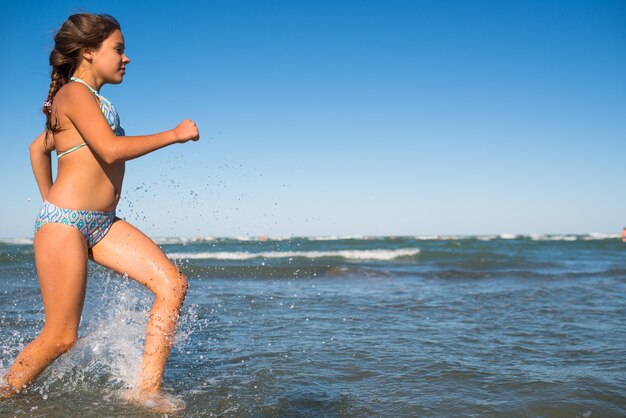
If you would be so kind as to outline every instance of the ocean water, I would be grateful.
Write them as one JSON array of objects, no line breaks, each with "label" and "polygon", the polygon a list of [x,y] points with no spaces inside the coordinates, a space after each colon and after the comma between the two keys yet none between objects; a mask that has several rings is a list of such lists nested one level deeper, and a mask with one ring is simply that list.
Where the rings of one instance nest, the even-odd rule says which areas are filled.
[{"label": "ocean water", "polygon": [[[500,236],[470,237],[331,237],[275,239],[162,239],[156,241],[190,278],[190,289],[164,380],[165,391],[185,402],[185,410],[169,416],[274,417],[626,417],[626,244],[609,235],[545,236]],[[122,417],[127,416],[160,416],[147,408],[126,404],[119,394],[133,384],[141,358],[144,326],[151,301],[150,293],[133,282],[90,264],[88,290],[78,344],[58,360],[24,393],[0,404],[0,416]],[[6,369],[22,347],[39,331],[44,319],[34,267],[32,245],[28,240],[0,241],[0,373]]]}]

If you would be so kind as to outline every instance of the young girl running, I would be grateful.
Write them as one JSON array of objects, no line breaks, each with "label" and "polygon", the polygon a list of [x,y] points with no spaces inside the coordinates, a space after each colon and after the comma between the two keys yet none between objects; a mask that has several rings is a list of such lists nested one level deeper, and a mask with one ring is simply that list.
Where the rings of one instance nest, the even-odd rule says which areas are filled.
[{"label": "young girl running", "polygon": [[[74,14],[66,21],[55,35],[55,45],[50,55],[50,63],[52,67],[50,89],[43,110],[46,117],[46,129],[30,146],[32,168],[43,200],[35,225],[34,252],[46,321],[41,332],[19,355],[7,373],[0,388],[0,397],[8,397],[23,390],[59,356],[71,348],[76,341],[85,296],[88,259],[134,279],[154,293],[154,301],[147,324],[144,355],[138,384],[129,398],[140,402],[149,401],[167,409],[167,398],[160,393],[164,369],[172,346],[174,333],[187,288],[186,278],[148,237],[131,225],[115,216],[115,209],[119,201],[125,169],[125,162],[169,145],[199,140],[199,131],[192,121],[186,120],[171,130],[147,136],[125,136],[115,107],[99,93],[104,84],[121,84],[130,60],[125,54],[124,38],[118,22],[109,15]],[[58,174],[53,183],[51,168],[51,153],[57,150]]]}]

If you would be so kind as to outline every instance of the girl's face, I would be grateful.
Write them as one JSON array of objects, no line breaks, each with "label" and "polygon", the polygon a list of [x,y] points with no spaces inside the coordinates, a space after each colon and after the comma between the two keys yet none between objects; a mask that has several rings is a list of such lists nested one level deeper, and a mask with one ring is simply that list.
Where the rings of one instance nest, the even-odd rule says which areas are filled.
[{"label": "girl's face", "polygon": [[104,83],[117,84],[122,82],[125,71],[125,67],[129,64],[130,60],[124,53],[125,49],[124,38],[120,30],[115,30],[102,44],[98,50],[92,52],[92,67],[98,77],[102,79]]}]

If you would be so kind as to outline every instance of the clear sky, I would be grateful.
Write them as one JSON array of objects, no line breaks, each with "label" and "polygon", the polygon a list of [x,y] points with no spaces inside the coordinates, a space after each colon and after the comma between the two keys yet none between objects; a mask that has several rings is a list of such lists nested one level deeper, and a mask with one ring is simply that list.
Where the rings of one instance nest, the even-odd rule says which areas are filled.
[{"label": "clear sky", "polygon": [[0,211],[0,237],[30,237],[40,198],[29,164],[28,145],[41,131],[45,120],[39,110],[50,86],[48,58],[54,32],[70,14],[81,11],[112,14],[120,21],[131,61],[123,85],[103,87],[102,93],[117,106],[128,135],[151,133],[172,128],[185,117],[195,119],[201,131],[201,142],[169,147],[129,163],[119,214],[153,236],[332,235],[372,235],[619,232],[626,222],[626,1],[453,1],[443,0],[421,1],[297,1],[85,1],[0,2],[2,51],[0,117],[2,203]]}]

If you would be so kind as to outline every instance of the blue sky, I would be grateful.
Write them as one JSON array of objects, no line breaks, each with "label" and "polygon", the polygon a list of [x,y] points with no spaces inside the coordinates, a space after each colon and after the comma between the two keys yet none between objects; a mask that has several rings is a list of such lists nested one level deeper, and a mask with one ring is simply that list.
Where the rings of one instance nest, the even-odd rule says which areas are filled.
[{"label": "blue sky", "polygon": [[105,86],[101,92],[117,106],[128,135],[150,133],[172,128],[183,118],[195,119],[203,135],[199,143],[172,146],[129,163],[119,214],[153,236],[330,235],[373,235],[618,232],[626,222],[626,3],[619,1],[222,1],[45,1],[1,2],[0,29],[4,47],[0,76],[3,98],[0,102],[0,135],[2,139],[0,237],[29,237],[40,199],[30,168],[27,147],[45,124],[39,109],[49,87],[48,57],[54,32],[69,15],[82,10],[112,14],[121,22],[131,63],[122,86]]}]

